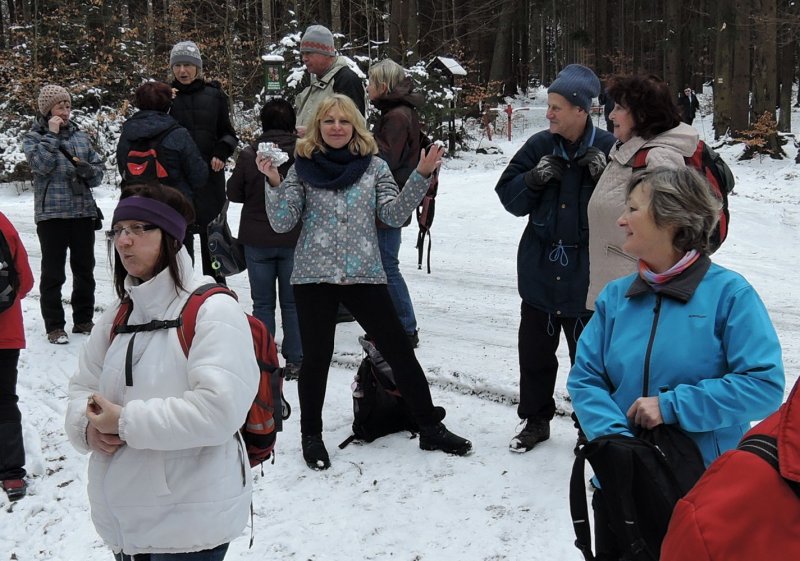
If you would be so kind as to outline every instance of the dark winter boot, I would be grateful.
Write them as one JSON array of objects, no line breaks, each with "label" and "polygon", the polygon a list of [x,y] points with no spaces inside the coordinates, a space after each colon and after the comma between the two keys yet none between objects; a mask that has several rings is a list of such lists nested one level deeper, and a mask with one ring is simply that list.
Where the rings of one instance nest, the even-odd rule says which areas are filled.
[{"label": "dark winter boot", "polygon": [[419,445],[422,450],[440,450],[446,453],[462,456],[469,454],[472,450],[472,443],[468,440],[454,434],[447,429],[442,422],[432,425],[424,426],[420,428],[419,439]]},{"label": "dark winter boot", "polygon": [[330,461],[328,453],[320,434],[313,435],[302,435],[302,446],[303,456],[309,468],[316,470],[327,470],[330,466]]},{"label": "dark winter boot", "polygon": [[522,453],[529,451],[539,443],[549,439],[550,435],[549,421],[541,419],[528,419],[525,424],[524,428],[512,439],[509,445],[509,449],[513,452]]}]

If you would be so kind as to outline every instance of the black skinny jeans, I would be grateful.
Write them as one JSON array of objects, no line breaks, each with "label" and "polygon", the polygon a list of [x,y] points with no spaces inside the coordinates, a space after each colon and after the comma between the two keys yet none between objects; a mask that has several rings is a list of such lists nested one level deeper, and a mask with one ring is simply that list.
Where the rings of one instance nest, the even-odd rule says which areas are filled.
[{"label": "black skinny jeans", "polygon": [[53,219],[41,221],[36,226],[41,248],[40,304],[46,332],[65,328],[65,314],[62,302],[62,287],[66,279],[66,257],[69,250],[69,261],[72,274],[72,289],[71,300],[73,324],[86,323],[93,320],[95,297],[95,281],[94,277],[95,257],[94,253],[95,233],[93,226],[93,218],[76,218],[72,219]]},{"label": "black skinny jeans", "polygon": [[25,478],[26,472],[24,468],[25,460],[25,453],[22,434],[21,417],[16,390],[20,349],[0,349],[0,480]]},{"label": "black skinny jeans", "polygon": [[321,434],[322,430],[322,412],[330,363],[333,353],[337,311],[340,302],[345,305],[365,331],[370,334],[386,361],[393,370],[398,388],[409,405],[417,423],[421,426],[434,425],[432,400],[427,380],[395,311],[386,285],[377,284],[338,285],[334,284],[294,284],[294,290],[303,351],[303,363],[298,385],[298,389],[301,412],[301,433],[305,435]]}]

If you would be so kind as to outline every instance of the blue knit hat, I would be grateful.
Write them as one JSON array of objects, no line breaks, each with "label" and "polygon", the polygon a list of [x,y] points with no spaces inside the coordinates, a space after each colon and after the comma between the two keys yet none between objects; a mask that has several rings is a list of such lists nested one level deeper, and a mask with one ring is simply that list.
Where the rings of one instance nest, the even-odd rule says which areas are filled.
[{"label": "blue knit hat", "polygon": [[599,80],[592,70],[582,65],[576,64],[572,64],[567,66],[560,72],[547,90],[548,93],[556,93],[561,95],[572,104],[583,109],[588,113],[590,112],[592,99],[598,96],[601,90],[601,85]]}]

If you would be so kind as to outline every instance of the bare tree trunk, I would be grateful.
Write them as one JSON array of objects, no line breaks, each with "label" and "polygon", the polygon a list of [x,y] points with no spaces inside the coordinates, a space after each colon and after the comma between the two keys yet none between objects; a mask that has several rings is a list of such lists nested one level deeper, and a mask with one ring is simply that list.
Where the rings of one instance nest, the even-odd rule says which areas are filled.
[{"label": "bare tree trunk", "polygon": [[331,18],[331,28],[334,32],[338,33],[342,32],[341,2],[342,0],[330,0]]},{"label": "bare tree trunk", "polygon": [[665,33],[664,66],[663,79],[669,83],[674,91],[681,91],[684,81],[682,70],[685,66],[682,54],[682,43],[683,45],[681,14],[683,3],[681,0],[665,0]]},{"label": "bare tree trunk", "polygon": [[748,124],[750,29],[748,25],[749,15],[749,3],[745,0],[736,0],[729,2],[718,2],[717,7],[717,35],[715,59],[714,106],[714,122],[715,138],[746,129]]},{"label": "bare tree trunk", "polygon": [[[489,81],[502,81],[508,84],[511,73],[509,68],[510,64],[511,44],[511,21],[514,15],[513,4],[513,0],[504,0],[499,17],[495,41],[495,46],[489,76]],[[510,93],[506,88],[505,93]]]},{"label": "bare tree trunk", "polygon": [[387,20],[389,28],[388,54],[392,59],[397,61],[401,64],[405,63],[405,58],[407,36],[406,27],[409,22],[408,5],[407,0],[391,0],[391,13]]},{"label": "bare tree trunk", "polygon": [[752,88],[753,102],[753,112],[751,116],[751,124],[755,122],[762,114],[768,111],[774,115],[777,98],[777,69],[776,50],[777,36],[776,13],[777,8],[776,0],[751,0],[754,25],[754,36],[758,39],[753,42],[753,84]]},{"label": "bare tree trunk", "polygon": [[795,52],[797,48],[797,42],[793,37],[792,40],[783,44],[780,48],[780,111],[778,123],[778,130],[781,132],[791,132],[792,87],[794,79],[795,59]]},{"label": "bare tree trunk", "polygon": [[408,58],[408,63],[413,63],[419,60],[420,50],[419,39],[418,0],[408,0],[407,14],[408,18],[407,25],[407,45],[406,50],[412,52]]},{"label": "bare tree trunk", "polygon": [[262,32],[262,39],[265,50],[274,41],[272,36],[273,30],[272,5],[272,0],[261,0],[262,22],[261,28]]}]

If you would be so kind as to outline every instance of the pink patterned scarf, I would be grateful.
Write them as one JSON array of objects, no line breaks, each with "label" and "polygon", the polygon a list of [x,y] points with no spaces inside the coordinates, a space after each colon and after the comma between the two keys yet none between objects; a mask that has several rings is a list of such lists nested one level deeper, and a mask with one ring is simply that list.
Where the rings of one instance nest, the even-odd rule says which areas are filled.
[{"label": "pink patterned scarf", "polygon": [[694,249],[687,252],[681,259],[665,272],[661,273],[654,273],[645,262],[640,259],[638,263],[639,276],[657,291],[659,286],[679,275],[694,263],[699,258],[700,253]]}]

